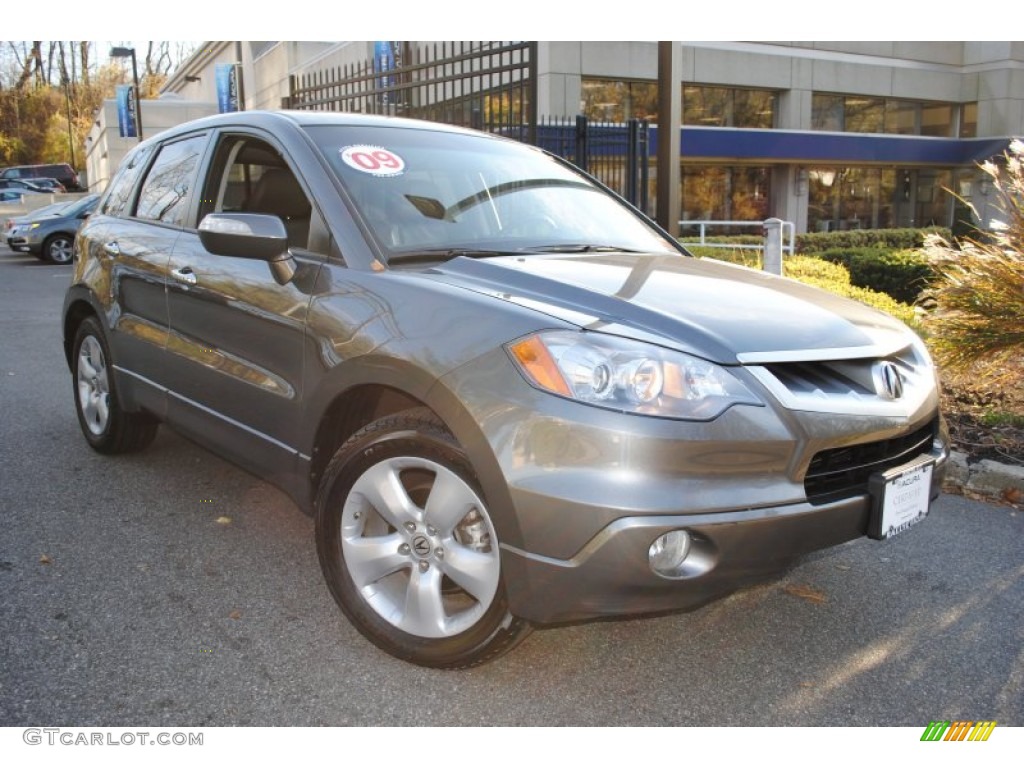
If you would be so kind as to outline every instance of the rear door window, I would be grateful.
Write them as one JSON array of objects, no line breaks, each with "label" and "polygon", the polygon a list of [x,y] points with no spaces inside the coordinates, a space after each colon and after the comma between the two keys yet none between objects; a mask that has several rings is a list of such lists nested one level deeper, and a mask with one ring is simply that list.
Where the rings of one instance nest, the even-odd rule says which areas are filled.
[{"label": "rear door window", "polygon": [[159,151],[142,185],[136,209],[136,217],[182,227],[189,209],[198,169],[207,141],[207,135],[199,135],[164,145]]}]

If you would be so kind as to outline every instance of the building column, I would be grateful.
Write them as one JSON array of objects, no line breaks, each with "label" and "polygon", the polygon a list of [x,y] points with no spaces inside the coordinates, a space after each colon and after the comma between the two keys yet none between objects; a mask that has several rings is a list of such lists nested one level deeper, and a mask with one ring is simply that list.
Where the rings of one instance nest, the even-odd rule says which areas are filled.
[{"label": "building column", "polygon": [[772,198],[771,215],[780,219],[793,222],[797,233],[807,232],[808,218],[808,188],[807,169],[797,165],[778,165],[773,167],[772,176]]}]

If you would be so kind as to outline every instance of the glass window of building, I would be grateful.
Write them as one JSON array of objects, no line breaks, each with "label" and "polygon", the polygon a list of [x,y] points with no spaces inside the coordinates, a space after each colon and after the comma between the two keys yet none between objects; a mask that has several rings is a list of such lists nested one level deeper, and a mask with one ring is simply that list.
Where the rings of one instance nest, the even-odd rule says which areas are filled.
[{"label": "glass window of building", "polygon": [[883,133],[884,125],[885,104],[884,100],[865,97],[846,97],[844,105],[844,130],[848,132],[867,133]]},{"label": "glass window of building", "polygon": [[687,85],[683,87],[683,108],[682,121],[684,125],[719,127],[774,128],[774,118],[776,94],[772,91],[750,89]]},{"label": "glass window of building", "polygon": [[812,97],[812,130],[869,133],[883,133],[948,137],[954,135],[954,105],[944,103],[924,102],[822,93],[814,93]]},{"label": "glass window of building", "polygon": [[725,88],[698,86],[684,86],[683,91],[682,120],[684,125],[707,126],[717,126],[722,127],[730,125],[729,90]]},{"label": "glass window of building", "polygon": [[740,89],[734,89],[733,94],[733,123],[734,127],[755,128],[774,128],[774,121],[776,94],[772,91]]},{"label": "glass window of building", "polygon": [[978,104],[975,102],[964,104],[960,107],[959,138],[973,138],[977,137]]},{"label": "glass window of building", "polygon": [[590,119],[607,122],[623,122],[631,118],[656,120],[658,107],[657,83],[642,81],[621,81],[590,79],[584,79],[582,83],[583,105],[583,114]]},{"label": "glass window of building", "polygon": [[810,169],[808,175],[808,232],[901,227],[950,226],[953,214],[952,195],[947,191],[953,178],[949,169],[880,168],[860,167],[820,167]]},{"label": "glass window of building", "polygon": [[921,135],[927,136],[948,137],[952,135],[953,123],[953,110],[951,105],[945,104],[923,105],[921,112]]},{"label": "glass window of building", "polygon": [[892,202],[895,177],[894,171],[888,169],[823,167],[810,169],[808,176],[808,230],[820,232],[885,227],[892,226]]},{"label": "glass window of building", "polygon": [[916,135],[919,129],[918,124],[920,105],[915,102],[896,100],[887,100],[885,107],[885,133],[907,135]]},{"label": "glass window of building", "polygon": [[839,132],[843,130],[844,120],[843,115],[844,97],[838,95],[818,93],[814,93],[812,97],[812,130]]},{"label": "glass window of building", "polygon": [[[681,172],[682,219],[692,221],[761,221],[769,217],[770,169],[765,167],[743,166],[691,165],[683,165]],[[707,232],[715,234],[737,234],[733,229],[711,227]],[[683,226],[688,232],[693,228]]]}]

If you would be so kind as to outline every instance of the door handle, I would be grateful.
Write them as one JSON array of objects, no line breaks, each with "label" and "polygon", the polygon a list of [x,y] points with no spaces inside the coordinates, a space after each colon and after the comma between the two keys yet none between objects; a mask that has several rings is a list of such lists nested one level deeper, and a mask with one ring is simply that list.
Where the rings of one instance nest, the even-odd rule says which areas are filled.
[{"label": "door handle", "polygon": [[103,244],[102,248],[105,254],[112,257],[116,257],[120,255],[120,249],[118,243],[115,241],[110,241]]},{"label": "door handle", "polygon": [[177,280],[188,285],[196,285],[197,279],[191,267],[186,266],[181,268],[171,270],[171,275]]}]

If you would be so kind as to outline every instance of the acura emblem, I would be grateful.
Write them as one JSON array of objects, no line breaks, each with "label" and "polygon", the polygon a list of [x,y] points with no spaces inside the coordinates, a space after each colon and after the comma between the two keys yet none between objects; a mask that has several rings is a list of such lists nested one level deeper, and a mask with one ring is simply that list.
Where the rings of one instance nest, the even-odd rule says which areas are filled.
[{"label": "acura emblem", "polygon": [[879,394],[893,400],[899,399],[903,393],[903,379],[896,365],[890,362],[882,362],[878,368]]},{"label": "acura emblem", "polygon": [[422,535],[418,535],[413,539],[412,546],[413,551],[420,557],[424,557],[429,554],[430,554],[431,548],[430,542]]}]

